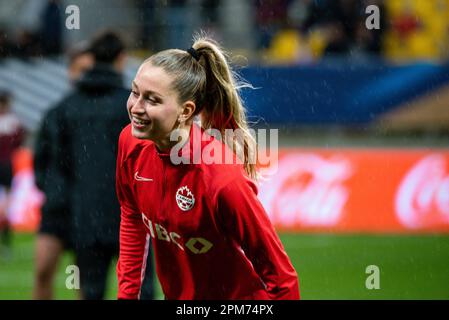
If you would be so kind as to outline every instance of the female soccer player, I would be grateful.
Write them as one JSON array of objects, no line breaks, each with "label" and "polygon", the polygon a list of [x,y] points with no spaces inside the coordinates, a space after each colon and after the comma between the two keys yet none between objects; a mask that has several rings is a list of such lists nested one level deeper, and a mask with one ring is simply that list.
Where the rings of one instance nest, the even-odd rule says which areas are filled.
[{"label": "female soccer player", "polygon": [[[120,253],[117,269],[119,288],[118,299],[138,299],[144,267],[146,237],[151,237],[156,261],[156,270],[166,299],[299,299],[299,285],[297,275],[257,196],[255,183],[256,171],[254,163],[249,160],[249,152],[254,141],[248,133],[244,108],[238,93],[238,84],[223,52],[214,41],[200,37],[188,51],[173,49],[160,52],[152,56],[141,65],[133,82],[127,106],[131,122],[120,134],[117,167],[117,193],[121,206]],[[185,161],[173,161],[180,153],[185,160],[212,150],[243,150],[241,161],[226,164]],[[222,142],[213,138],[197,141],[209,127],[224,133],[225,129],[239,129],[245,136],[244,142],[232,147],[229,141]],[[184,146],[181,151],[178,141],[169,138],[174,129],[179,129]],[[201,127],[192,120],[198,115],[201,119]]]}]

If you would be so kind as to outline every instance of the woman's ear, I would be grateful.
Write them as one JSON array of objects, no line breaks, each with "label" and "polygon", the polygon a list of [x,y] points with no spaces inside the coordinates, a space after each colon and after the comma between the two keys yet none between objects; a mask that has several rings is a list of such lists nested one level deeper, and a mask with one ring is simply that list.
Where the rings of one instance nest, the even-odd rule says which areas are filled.
[{"label": "woman's ear", "polygon": [[196,106],[194,102],[189,100],[183,104],[181,113],[178,118],[180,122],[185,122],[191,118],[192,118],[194,113],[196,109]]}]

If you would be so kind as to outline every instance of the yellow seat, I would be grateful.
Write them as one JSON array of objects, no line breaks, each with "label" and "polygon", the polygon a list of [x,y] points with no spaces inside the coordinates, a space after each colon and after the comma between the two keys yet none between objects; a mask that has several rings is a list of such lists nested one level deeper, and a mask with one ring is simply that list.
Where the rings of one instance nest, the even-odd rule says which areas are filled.
[{"label": "yellow seat", "polygon": [[297,61],[299,57],[300,52],[302,45],[302,40],[299,33],[293,29],[287,29],[279,32],[273,37],[271,44],[268,50],[268,56],[271,61],[278,63],[289,63]]},{"label": "yellow seat", "polygon": [[385,36],[384,47],[385,54],[388,58],[397,59],[438,59],[444,57],[448,49],[448,43],[446,34],[449,29],[449,0],[389,0],[385,2],[388,20],[392,21],[406,14],[411,15],[417,18],[420,24],[419,29],[406,37],[400,37],[393,29],[388,31]]}]

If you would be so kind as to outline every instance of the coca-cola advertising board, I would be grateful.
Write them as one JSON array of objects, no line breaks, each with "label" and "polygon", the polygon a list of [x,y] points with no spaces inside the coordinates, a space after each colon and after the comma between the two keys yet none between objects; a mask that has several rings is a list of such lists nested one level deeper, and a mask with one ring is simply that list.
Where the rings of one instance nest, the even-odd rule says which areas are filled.
[{"label": "coca-cola advertising board", "polygon": [[449,151],[433,149],[343,149],[284,149],[279,152],[278,162],[273,164],[272,174],[259,187],[259,197],[277,229],[297,231],[368,232],[378,233],[427,232],[449,232]]}]

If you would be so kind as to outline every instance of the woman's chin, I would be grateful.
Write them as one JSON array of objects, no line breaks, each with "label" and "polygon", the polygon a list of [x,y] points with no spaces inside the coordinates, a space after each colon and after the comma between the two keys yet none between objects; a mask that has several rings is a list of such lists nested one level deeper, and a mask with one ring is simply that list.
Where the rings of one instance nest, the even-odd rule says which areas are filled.
[{"label": "woman's chin", "polygon": [[140,139],[150,139],[150,134],[147,132],[139,130],[133,127],[132,129],[132,133],[133,137]]}]

